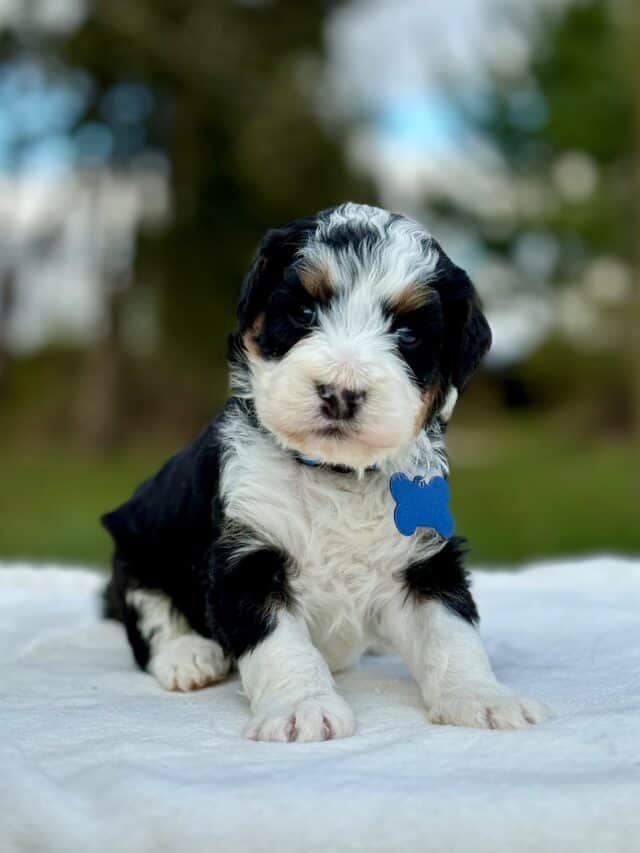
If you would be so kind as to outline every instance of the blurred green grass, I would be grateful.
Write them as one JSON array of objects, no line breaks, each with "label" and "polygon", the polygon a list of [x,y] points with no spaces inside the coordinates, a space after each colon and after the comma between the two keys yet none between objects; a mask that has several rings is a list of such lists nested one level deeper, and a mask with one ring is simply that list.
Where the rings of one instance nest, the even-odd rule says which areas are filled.
[{"label": "blurred green grass", "polygon": [[[472,564],[512,564],[539,557],[607,551],[640,554],[640,526],[638,522],[640,491],[637,454],[631,446],[611,441],[594,446],[562,432],[551,432],[548,424],[528,421],[508,421],[496,427],[466,427],[451,432],[453,508],[458,528],[472,543]],[[97,521],[100,514],[124,500],[141,480],[153,473],[176,447],[148,447],[131,449],[105,456],[83,455],[66,450],[28,450],[4,446],[0,451],[0,559],[21,559],[59,561],[107,566],[111,549],[110,540]]]},{"label": "blurred green grass", "polygon": [[156,447],[134,449],[107,455],[78,454],[66,449],[55,451],[49,449],[27,450],[23,448],[0,448],[0,559],[27,559],[71,562],[107,566],[111,550],[110,539],[99,523],[99,516],[127,498],[135,486],[155,470],[168,453]]},{"label": "blurred green grass", "polygon": [[[609,552],[640,554],[640,458],[632,443],[610,438],[597,442],[568,433],[565,428],[556,432],[550,429],[548,420],[509,423],[476,435],[473,428],[461,443],[453,435],[451,459],[452,502],[457,529],[469,538],[472,548],[471,563],[510,564],[543,557]],[[470,445],[473,458],[478,464],[469,464]]]}]

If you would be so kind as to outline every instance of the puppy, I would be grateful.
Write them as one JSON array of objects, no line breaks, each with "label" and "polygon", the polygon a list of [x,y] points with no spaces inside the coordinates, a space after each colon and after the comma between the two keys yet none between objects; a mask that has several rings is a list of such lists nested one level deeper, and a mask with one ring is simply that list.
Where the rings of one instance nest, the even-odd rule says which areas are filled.
[{"label": "puppy", "polygon": [[[312,741],[350,736],[355,728],[353,712],[337,692],[332,673],[355,664],[366,648],[383,643],[401,654],[419,685],[431,723],[515,729],[542,721],[547,711],[537,701],[522,698],[496,680],[476,629],[478,616],[464,567],[464,540],[430,519],[430,506],[402,507],[401,519],[416,517],[413,528],[400,527],[389,479],[410,480],[410,487],[393,490],[410,502],[432,497],[420,487],[437,482],[440,501],[449,475],[443,436],[457,398],[490,346],[490,331],[471,281],[417,222],[373,207],[347,203],[266,234],[243,284],[237,314],[238,328],[230,340],[231,397],[222,412],[198,437],[102,522],[115,540],[114,572],[106,593],[106,615],[123,621],[137,663],[169,690],[194,690],[221,680],[236,666],[253,712],[246,736],[260,741]],[[432,516],[443,518],[442,505]]]}]

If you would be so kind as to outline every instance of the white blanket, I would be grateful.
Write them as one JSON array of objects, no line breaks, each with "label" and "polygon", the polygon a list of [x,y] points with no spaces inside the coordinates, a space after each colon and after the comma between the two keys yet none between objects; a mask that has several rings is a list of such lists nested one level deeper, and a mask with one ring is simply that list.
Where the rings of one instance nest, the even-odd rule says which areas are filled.
[{"label": "white blanket", "polygon": [[482,618],[482,630],[498,675],[507,683],[552,705],[557,716],[543,725],[523,731],[488,731],[428,725],[416,687],[397,657],[368,657],[356,671],[338,677],[339,688],[357,712],[358,730],[351,739],[314,744],[259,744],[240,738],[249,713],[236,680],[193,694],[167,694],[151,677],[134,669],[122,627],[97,618],[97,593],[104,579],[89,571],[8,567],[0,571],[0,850],[57,853],[196,851],[243,853],[253,851],[352,851],[521,853],[547,851],[557,853],[640,850],[640,563],[605,558],[540,566],[518,573],[476,573],[475,590]]}]

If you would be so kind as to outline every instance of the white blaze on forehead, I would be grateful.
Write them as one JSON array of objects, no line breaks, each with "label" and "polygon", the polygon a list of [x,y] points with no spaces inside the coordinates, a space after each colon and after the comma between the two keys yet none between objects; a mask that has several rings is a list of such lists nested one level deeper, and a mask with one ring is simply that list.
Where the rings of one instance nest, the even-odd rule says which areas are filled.
[{"label": "white blaze on forehead", "polygon": [[368,349],[377,339],[377,346],[385,346],[384,336],[389,327],[389,320],[383,311],[382,302],[371,288],[358,283],[352,289],[339,292],[320,315],[320,326],[325,333],[332,351],[348,349],[353,352]]},{"label": "white blaze on forehead", "polygon": [[[315,234],[301,250],[299,255],[307,266],[325,269],[331,289],[337,293],[348,291],[356,299],[359,291],[380,302],[390,301],[414,282],[426,282],[433,276],[438,259],[438,253],[428,234],[420,224],[408,218],[396,216],[379,208],[349,203],[339,207],[319,223]],[[346,243],[337,248],[332,245],[332,240],[351,225],[355,234],[367,233],[372,236],[365,241],[355,240],[353,245]]]}]

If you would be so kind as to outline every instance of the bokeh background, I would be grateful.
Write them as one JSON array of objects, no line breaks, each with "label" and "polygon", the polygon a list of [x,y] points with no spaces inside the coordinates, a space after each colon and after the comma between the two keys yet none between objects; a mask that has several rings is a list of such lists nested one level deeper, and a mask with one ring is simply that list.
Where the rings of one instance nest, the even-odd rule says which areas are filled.
[{"label": "bokeh background", "polygon": [[111,546],[96,520],[198,430],[226,396],[225,348],[240,279],[264,229],[349,198],[407,212],[423,221],[477,282],[494,329],[495,346],[481,374],[458,407],[451,433],[453,495],[459,528],[473,541],[473,562],[509,565],[548,554],[640,551],[640,316],[638,265],[640,178],[640,5],[630,0],[377,0],[0,0],[0,557],[106,564]]}]

